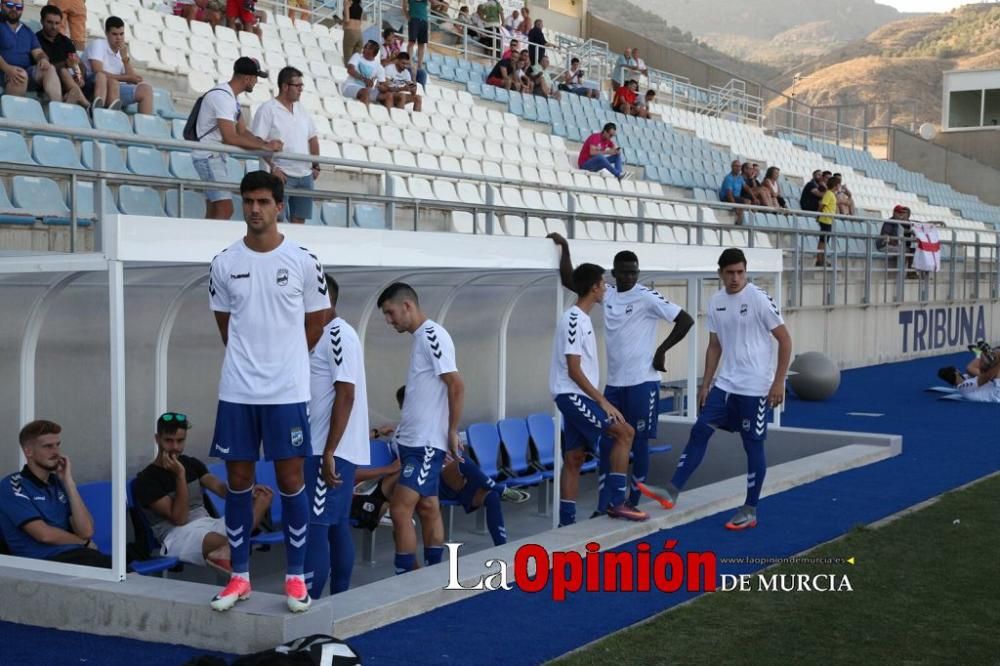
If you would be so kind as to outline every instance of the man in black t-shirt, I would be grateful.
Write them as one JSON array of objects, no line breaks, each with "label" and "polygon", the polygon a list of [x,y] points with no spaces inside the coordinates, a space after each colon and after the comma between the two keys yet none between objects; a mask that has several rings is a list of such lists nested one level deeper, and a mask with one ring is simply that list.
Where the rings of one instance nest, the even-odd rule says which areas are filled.
[{"label": "man in black t-shirt", "polygon": [[516,63],[520,53],[512,45],[509,57],[503,58],[499,61],[489,73],[486,79],[486,83],[493,86],[505,88],[511,90],[519,91],[521,87],[520,81],[515,77]]},{"label": "man in black t-shirt", "polygon": [[821,199],[825,190],[824,178],[822,170],[817,170],[813,172],[813,178],[804,185],[800,198],[800,206],[802,210],[807,211],[818,212]]},{"label": "man in black t-shirt", "polygon": [[62,86],[63,97],[62,101],[79,105],[88,108],[90,104],[83,92],[84,74],[76,48],[72,40],[59,31],[63,18],[62,11],[54,5],[46,5],[41,11],[42,29],[36,33],[40,46],[57,72]]},{"label": "man in black t-shirt", "polygon": [[[205,507],[203,489],[210,490],[223,499],[228,492],[226,482],[211,474],[200,460],[183,454],[190,423],[185,414],[166,412],[157,419],[155,439],[158,451],[155,461],[138,474],[133,485],[135,503],[145,514],[153,533],[162,545],[161,553],[195,565],[206,565],[225,572],[231,572],[230,556],[224,518],[213,518]],[[269,509],[274,492],[265,486],[256,486],[254,490],[254,524],[255,528]]]}]

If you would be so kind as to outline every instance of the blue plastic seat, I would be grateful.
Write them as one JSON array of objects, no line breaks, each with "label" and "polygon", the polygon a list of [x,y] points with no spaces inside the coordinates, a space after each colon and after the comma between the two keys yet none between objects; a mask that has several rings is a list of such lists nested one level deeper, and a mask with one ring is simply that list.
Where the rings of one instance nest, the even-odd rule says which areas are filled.
[{"label": "blue plastic seat", "polygon": [[142,137],[148,137],[156,139],[167,139],[171,138],[171,130],[166,120],[156,115],[137,114],[133,116],[133,121],[136,134]]},{"label": "blue plastic seat", "polygon": [[160,151],[150,148],[139,146],[129,146],[127,149],[127,165],[130,171],[138,175],[156,177],[169,177],[170,175]]},{"label": "blue plastic seat", "polygon": [[372,204],[358,204],[354,206],[354,223],[357,227],[371,229],[385,229],[385,212],[383,206]]},{"label": "blue plastic seat", "polygon": [[513,476],[505,482],[509,485],[521,486],[536,485],[547,478],[534,467],[530,459],[529,433],[525,419],[521,418],[508,418],[500,421],[497,426],[502,442],[502,451],[506,453],[506,459]]},{"label": "blue plastic seat", "polygon": [[169,168],[171,173],[178,178],[193,180],[202,180],[194,167],[190,152],[171,151],[169,154]]},{"label": "blue plastic seat", "polygon": [[[76,201],[78,223],[83,226],[89,225],[96,218],[95,210],[94,183],[85,181],[77,180]],[[120,212],[115,202],[113,194],[107,184],[105,183],[103,201],[105,214],[117,214]]]},{"label": "blue plastic seat", "polygon": [[[121,152],[116,145],[102,142],[101,146],[103,150],[104,160],[104,170],[111,173],[128,173],[128,170],[122,157]],[[95,143],[92,141],[85,141],[81,146],[81,156],[84,167],[91,170],[96,170],[94,151]]]},{"label": "blue plastic seat", "polygon": [[83,167],[77,155],[73,142],[66,138],[53,136],[35,135],[32,142],[32,151],[35,161],[42,166],[76,169],[82,169]]},{"label": "blue plastic seat", "polygon": [[4,184],[0,180],[0,224],[17,224],[32,225],[35,219],[31,214],[18,212],[8,196]]},{"label": "blue plastic seat", "polygon": [[151,188],[142,186],[122,185],[119,189],[119,210],[126,215],[140,215],[166,217],[159,194]]},{"label": "blue plastic seat", "polygon": [[[27,144],[24,139],[20,134],[9,131],[0,131],[0,153],[3,157],[3,161],[24,164],[35,164],[28,152]],[[6,99],[7,95],[2,98]]]},{"label": "blue plastic seat", "polygon": [[91,515],[94,525],[94,533],[92,540],[99,550],[106,555],[110,555],[112,551],[112,528],[111,524],[112,508],[112,490],[110,481],[102,481],[77,485],[79,494]]},{"label": "blue plastic seat", "polygon": [[165,206],[168,217],[180,217],[198,219],[204,218],[206,211],[206,199],[203,193],[190,190],[185,190],[183,200],[184,204],[183,215],[181,213],[178,203],[178,195],[177,190],[168,190],[165,194]]},{"label": "blue plastic seat", "polygon": [[186,122],[184,119],[171,119],[171,130],[172,138],[176,140],[184,140],[183,132]]},{"label": "blue plastic seat", "polygon": [[321,207],[321,215],[322,223],[327,226],[342,227],[347,227],[346,204],[337,202],[324,202]]},{"label": "blue plastic seat", "polygon": [[495,479],[502,476],[499,464],[501,453],[501,443],[498,429],[495,423],[474,423],[467,428],[467,438],[469,447],[476,462],[484,474],[491,478]]},{"label": "blue plastic seat", "polygon": [[133,134],[132,127],[127,115],[122,111],[118,110],[100,109],[92,109],[93,124],[95,129],[122,134]]},{"label": "blue plastic seat", "polygon": [[12,200],[15,207],[31,212],[35,217],[41,217],[44,222],[52,224],[65,224],[70,222],[70,210],[66,205],[58,184],[51,179],[32,176],[15,176],[12,185]]},{"label": "blue plastic seat", "polygon": [[135,478],[127,484],[127,505],[129,509],[129,515],[133,526],[133,530],[136,535],[143,534],[150,553],[150,559],[132,561],[133,570],[143,575],[152,575],[176,568],[182,564],[177,557],[170,557],[152,556],[160,552],[161,544],[153,531],[146,515],[140,506],[135,505],[134,498],[134,488]]},{"label": "blue plastic seat", "polygon": [[0,115],[9,120],[44,125],[48,124],[40,103],[35,99],[10,95],[3,95],[0,99]]},{"label": "blue plastic seat", "polygon": [[170,95],[167,91],[159,88],[154,88],[153,94],[154,96],[154,113],[166,119],[171,120],[179,119],[183,121],[187,120],[187,114],[177,111]]},{"label": "blue plastic seat", "polygon": [[48,106],[48,112],[50,123],[55,126],[62,128],[85,129],[93,129],[86,109],[78,105],[59,102],[50,102]]}]

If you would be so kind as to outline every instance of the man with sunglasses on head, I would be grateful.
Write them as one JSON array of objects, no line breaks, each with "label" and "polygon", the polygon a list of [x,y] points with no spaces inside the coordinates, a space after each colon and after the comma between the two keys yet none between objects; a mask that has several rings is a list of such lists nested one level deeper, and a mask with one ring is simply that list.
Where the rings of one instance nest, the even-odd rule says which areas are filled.
[{"label": "man with sunglasses on head", "polygon": [[35,33],[21,21],[24,5],[22,0],[11,1],[5,0],[1,4],[3,19],[0,23],[0,82],[6,95],[24,96],[29,90],[34,91],[43,90],[50,100],[62,101],[61,85],[57,70],[52,65],[42,48]]},{"label": "man with sunglasses on head", "polygon": [[[205,505],[203,491],[208,489],[221,498],[226,498],[226,483],[210,473],[204,463],[198,459],[184,454],[187,435],[192,426],[186,415],[174,412],[166,412],[157,419],[154,438],[157,446],[157,455],[154,461],[140,472],[133,483],[133,493],[136,504],[141,508],[154,535],[162,546],[161,555],[176,557],[184,562],[200,566],[207,565],[223,573],[231,573],[232,569],[224,518],[213,518]],[[256,486],[253,493],[254,528],[258,525],[270,507],[274,492],[265,486]]]},{"label": "man with sunglasses on head", "polygon": [[[278,77],[279,93],[277,97],[263,104],[256,112],[251,125],[251,132],[262,141],[279,140],[283,143],[283,152],[319,156],[319,142],[317,130],[311,115],[300,101],[304,85],[302,72],[290,65],[280,70]],[[266,159],[272,174],[282,180],[286,189],[312,190],[320,172],[320,163],[280,158]],[[312,217],[313,201],[308,197],[286,195],[284,205],[284,219],[293,223],[303,224]]]}]

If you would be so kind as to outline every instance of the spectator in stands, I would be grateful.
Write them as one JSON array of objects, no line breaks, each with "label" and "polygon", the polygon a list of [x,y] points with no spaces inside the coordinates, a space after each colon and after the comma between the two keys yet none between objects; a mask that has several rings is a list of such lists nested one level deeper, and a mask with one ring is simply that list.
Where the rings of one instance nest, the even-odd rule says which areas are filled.
[{"label": "spectator in stands", "polygon": [[503,27],[512,33],[516,31],[521,22],[520,13],[516,8],[503,22]]},{"label": "spectator in stands", "polygon": [[644,60],[640,56],[639,48],[632,48],[632,58],[634,62],[634,69],[639,75],[648,77],[648,69]]},{"label": "spectator in stands", "polygon": [[259,37],[263,36],[260,26],[262,17],[262,13],[257,11],[256,6],[257,0],[227,0],[226,9],[226,14],[228,26],[235,31],[246,31],[255,33]]},{"label": "spectator in stands", "polygon": [[[261,70],[258,61],[247,57],[240,57],[234,62],[233,75],[229,82],[220,84],[206,92],[200,99],[200,105],[195,122],[195,132],[198,141],[220,143],[250,150],[278,152],[284,148],[279,139],[264,140],[257,138],[247,127],[242,117],[238,96],[244,92],[252,93],[259,78],[267,78],[267,72]],[[196,150],[192,152],[193,165],[203,181],[211,183],[222,183],[228,179],[228,159],[226,153],[213,152],[209,150]],[[205,195],[207,200],[206,219],[230,219],[233,212],[232,192],[224,190],[206,190]]]},{"label": "spectator in stands", "polygon": [[[86,45],[86,21],[87,13],[85,0],[50,0],[49,5],[60,9],[60,30],[63,35],[67,36],[72,40],[78,51],[82,51]],[[44,13],[42,19],[44,23]]]},{"label": "spectator in stands", "polygon": [[407,52],[411,54],[416,46],[416,58],[415,63],[416,71],[420,72],[423,68],[423,60],[425,51],[429,38],[429,0],[402,0],[402,12],[407,21]]},{"label": "spectator in stands", "polygon": [[23,469],[0,480],[0,531],[12,555],[89,566],[111,568],[111,558],[98,550],[92,539],[94,535],[94,521],[78,490],[69,458],[60,451],[62,426],[48,420],[35,420],[24,426],[19,432],[19,441],[25,460]]},{"label": "spectator in stands", "polygon": [[499,39],[495,39],[494,36],[504,24],[504,14],[503,7],[499,0],[486,0],[477,7],[477,13],[480,17],[484,28],[488,34],[483,35],[481,41],[485,45],[492,51],[496,51],[500,49],[501,44]]},{"label": "spectator in stands", "polygon": [[450,5],[449,0],[430,0],[430,7],[431,11],[441,14],[446,15],[448,14]]},{"label": "spectator in stands", "polygon": [[881,228],[879,237],[876,241],[876,248],[889,254],[889,266],[893,268],[898,267],[898,257],[901,243],[905,244],[904,250],[906,266],[910,266],[912,262],[912,240],[913,236],[912,227],[909,223],[911,212],[909,208],[903,205],[895,205],[890,220],[884,223]]},{"label": "spectator in stands", "polygon": [[515,79],[520,83],[522,92],[526,94],[531,94],[534,90],[534,83],[529,74],[531,67],[530,60],[526,49],[519,52],[515,65],[514,74]]},{"label": "spectator in stands", "polygon": [[521,86],[520,80],[515,78],[515,71],[516,67],[515,62],[519,55],[518,51],[513,51],[507,57],[500,59],[488,75],[486,79],[486,83],[493,86],[500,87],[510,90],[521,91]]},{"label": "spectator in stands", "polygon": [[638,83],[633,80],[627,80],[624,85],[618,87],[615,91],[612,102],[612,107],[614,111],[627,115],[634,115],[634,109],[638,96]]},{"label": "spectator in stands", "polygon": [[174,6],[174,14],[185,18],[188,22],[197,21],[207,22],[214,28],[222,23],[226,13],[226,0],[177,0]]},{"label": "spectator in stands", "polygon": [[804,185],[800,198],[800,208],[804,211],[810,211],[815,212],[819,210],[819,205],[823,195],[824,179],[822,170],[815,170],[812,175],[812,179]]},{"label": "spectator in stands", "polygon": [[633,115],[643,118],[649,119],[651,114],[650,107],[655,98],[655,90],[647,90],[645,94],[641,96],[637,96],[636,102],[633,111]]},{"label": "spectator in stands", "polygon": [[616,125],[612,123],[606,123],[601,132],[593,134],[585,140],[578,158],[578,167],[584,170],[595,172],[607,170],[615,176],[620,181],[628,177],[628,173],[624,170],[621,150],[613,141],[617,131]]},{"label": "spectator in stands", "polygon": [[537,64],[545,55],[545,48],[548,44],[545,37],[543,27],[543,21],[540,19],[535,19],[533,28],[528,32],[529,52],[529,57],[532,64]]},{"label": "spectator in stands", "polygon": [[545,97],[551,97],[557,100],[560,98],[560,94],[554,85],[552,80],[548,72],[549,62],[548,57],[543,55],[537,64],[532,65],[529,71],[533,86],[534,94]]},{"label": "spectator in stands", "polygon": [[624,85],[627,80],[631,77],[635,63],[632,57],[632,52],[631,48],[626,48],[623,53],[617,60],[613,70],[611,85],[613,90],[615,90]]},{"label": "spectator in stands", "polygon": [[570,64],[570,68],[564,72],[560,77],[559,89],[577,95],[592,98],[598,97],[598,90],[584,86],[583,83],[585,72],[581,67],[579,58],[573,57]]},{"label": "spectator in stands", "polygon": [[[743,172],[744,165],[738,160],[734,160],[731,165],[731,172],[724,177],[719,192],[720,201],[739,204],[753,204],[753,199],[744,197],[745,182]],[[736,217],[736,224],[742,224],[743,218],[743,209],[736,209],[735,213]]]},{"label": "spectator in stands", "polygon": [[349,99],[356,99],[367,105],[374,101],[380,102],[388,107],[392,106],[393,96],[389,90],[385,78],[385,71],[378,59],[379,45],[373,40],[369,40],[365,45],[361,53],[354,54],[347,65],[348,76],[341,86],[342,95]]},{"label": "spectator in stands", "polygon": [[[211,474],[203,462],[196,458],[184,454],[187,434],[191,425],[185,414],[166,412],[157,419],[155,437],[158,452],[154,461],[138,473],[133,484],[134,500],[144,513],[151,530],[161,545],[161,554],[176,557],[184,562],[199,566],[209,566],[223,573],[232,573],[232,568],[224,518],[213,518],[205,504],[203,490],[209,490],[224,499],[227,494],[226,482]],[[256,485],[253,492],[254,529],[258,525],[270,507],[274,492],[266,486]]]},{"label": "spectator in stands", "polygon": [[52,100],[59,101],[63,98],[58,74],[40,44],[36,34],[20,21],[23,11],[23,0],[16,0],[3,3],[3,20],[0,24],[0,83],[4,88],[6,94],[24,96],[26,92],[41,90]]},{"label": "spectator in stands", "polygon": [[[302,71],[286,65],[278,74],[279,93],[277,97],[265,103],[256,111],[251,126],[252,133],[262,140],[278,139],[283,143],[283,152],[316,156],[320,154],[317,130],[311,115],[300,102],[304,84]],[[285,220],[298,224],[303,224],[312,217],[313,198],[287,194],[289,189],[313,190],[315,181],[320,173],[320,163],[280,158],[265,158],[272,174],[278,177],[284,184],[286,194],[282,213]]]},{"label": "spectator in stands", "polygon": [[288,17],[293,20],[297,19],[305,21],[309,20],[308,12],[310,11],[311,0],[288,0]]},{"label": "spectator in stands", "polygon": [[825,184],[823,195],[820,204],[819,212],[825,214],[816,218],[821,232],[819,238],[815,265],[819,267],[827,265],[825,255],[826,244],[832,229],[834,219],[833,215],[837,213],[837,201],[835,192],[840,183],[839,178],[831,175]]},{"label": "spectator in stands", "polygon": [[511,39],[506,50],[505,50],[501,56],[501,59],[510,57],[512,53],[520,54],[519,41],[516,39]]},{"label": "spectator in stands", "polygon": [[836,193],[838,209],[838,213],[844,215],[855,215],[855,207],[852,194],[844,182],[841,174],[835,172],[834,176],[840,179],[840,185]]},{"label": "spectator in stands", "polygon": [[523,35],[528,35],[533,25],[533,20],[530,16],[530,9],[525,5],[521,10],[521,21],[515,28],[515,30]]},{"label": "spectator in stands", "polygon": [[[109,108],[127,107],[133,103],[137,104],[139,113],[150,115],[153,111],[153,90],[150,84],[144,82],[141,76],[135,73],[125,38],[125,25],[121,18],[112,15],[105,22],[105,31],[106,39],[96,39],[91,41],[84,52],[83,60],[87,75],[85,93],[94,100],[95,106],[99,106],[98,101],[102,99],[106,100]],[[104,78],[99,78],[97,74],[103,74]]]},{"label": "spectator in stands", "polygon": [[412,102],[414,111],[422,111],[422,98],[417,92],[417,84],[412,80],[409,53],[402,51],[396,55],[396,59],[385,68],[386,80],[389,86],[389,91],[394,96],[391,106],[402,109]]},{"label": "spectator in stands", "polygon": [[764,179],[759,189],[760,197],[763,205],[773,208],[787,208],[786,203],[780,192],[779,177],[780,179],[780,170],[777,166],[772,166],[767,169]]},{"label": "spectator in stands", "polygon": [[63,95],[61,101],[77,104],[86,108],[90,106],[82,90],[85,78],[80,59],[74,42],[59,31],[63,21],[63,15],[60,9],[54,5],[47,5],[41,9],[42,28],[36,34],[40,45],[57,73],[62,86]]},{"label": "spectator in stands", "polygon": [[[383,43],[380,49],[379,56],[380,64],[384,67],[395,61],[396,56],[401,50],[401,39],[392,27],[386,27],[382,32]],[[345,59],[345,67],[347,61]]]},{"label": "spectator in stands", "polygon": [[[344,3],[343,16],[343,61],[346,66],[352,56],[361,51],[365,41],[362,34],[363,26],[363,8],[361,0],[351,0]],[[383,31],[383,45],[386,40],[386,30],[391,35],[395,35],[391,27]]]}]

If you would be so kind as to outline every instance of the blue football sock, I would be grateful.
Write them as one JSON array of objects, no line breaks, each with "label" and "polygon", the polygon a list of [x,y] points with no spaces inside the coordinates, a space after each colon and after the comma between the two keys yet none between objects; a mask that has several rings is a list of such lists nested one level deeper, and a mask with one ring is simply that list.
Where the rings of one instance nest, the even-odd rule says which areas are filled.
[{"label": "blue football sock", "polygon": [[282,511],[286,549],[287,575],[302,575],[304,571],[309,524],[309,501],[304,486],[291,495],[279,492],[282,505]]},{"label": "blue football sock", "polygon": [[745,505],[757,507],[766,473],[766,460],[763,440],[753,441],[744,440],[743,444],[747,457],[747,491]]},{"label": "blue football sock", "polygon": [[329,550],[330,557],[329,564],[331,575],[331,594],[335,594],[349,590],[355,555],[354,545],[349,521],[342,519],[338,524],[330,527],[328,532]]},{"label": "blue football sock", "polygon": [[330,527],[322,524],[311,524],[309,528],[304,573],[305,580],[311,597],[316,599],[321,598],[329,576],[331,556],[329,542],[327,536]]},{"label": "blue football sock", "polygon": [[631,481],[628,501],[633,506],[637,506],[640,500],[641,495],[637,483],[645,483],[649,469],[649,442],[647,436],[636,434],[633,443],[633,464]]},{"label": "blue football sock", "polygon": [[252,486],[242,491],[237,491],[227,486],[227,494],[225,506],[225,522],[230,551],[232,567],[234,572],[249,572],[250,548],[250,542],[253,525],[253,509]]},{"label": "blue football sock", "polygon": [[609,494],[609,498],[610,506],[615,507],[621,506],[625,502],[627,479],[626,474],[622,473],[615,473],[613,472],[608,474],[606,485],[610,487]]},{"label": "blue football sock", "polygon": [[608,475],[610,471],[610,466],[611,454],[614,444],[614,440],[607,436],[603,436],[599,442],[598,471],[598,498],[597,511],[604,512],[611,504],[611,492],[608,482]]},{"label": "blue football sock", "polygon": [[714,429],[706,423],[698,421],[692,428],[688,442],[678,462],[675,472],[671,481],[677,489],[682,489],[690,477],[702,461],[706,452],[709,439],[714,433]]},{"label": "blue football sock", "polygon": [[459,471],[466,480],[466,487],[470,486],[475,489],[485,489],[489,490],[495,487],[495,482],[486,475],[482,471],[477,465],[468,461],[463,461],[458,464]]},{"label": "blue football sock", "polygon": [[416,557],[415,553],[396,553],[394,560],[395,571],[396,575],[403,574],[416,568]]},{"label": "blue football sock", "polygon": [[559,517],[559,526],[567,526],[575,523],[576,511],[576,502],[572,500],[560,500]]},{"label": "blue football sock", "polygon": [[486,524],[495,546],[502,545],[507,542],[507,538],[501,505],[500,492],[494,491],[488,494],[484,500],[484,510],[486,514]]},{"label": "blue football sock", "polygon": [[443,555],[443,546],[424,546],[424,561],[425,565],[430,566],[441,563]]}]

